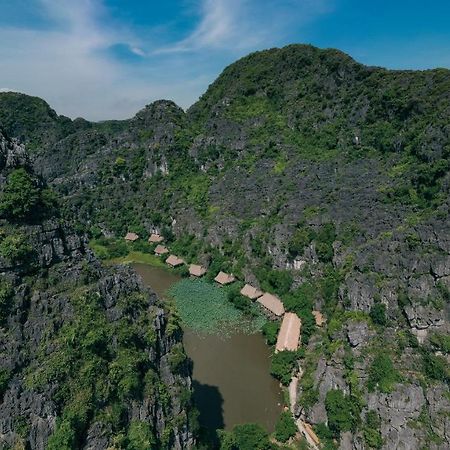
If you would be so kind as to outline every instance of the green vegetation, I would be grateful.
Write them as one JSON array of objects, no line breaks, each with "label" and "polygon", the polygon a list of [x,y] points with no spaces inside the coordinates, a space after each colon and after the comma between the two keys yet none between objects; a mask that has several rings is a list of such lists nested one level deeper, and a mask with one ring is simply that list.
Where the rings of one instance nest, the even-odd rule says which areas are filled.
[{"label": "green vegetation", "polygon": [[129,428],[127,436],[126,450],[145,450],[157,449],[156,441],[149,424],[147,422],[137,421],[132,421]]},{"label": "green vegetation", "polygon": [[30,263],[29,259],[32,253],[32,249],[30,245],[26,236],[19,232],[14,234],[0,235],[0,256],[14,263]]},{"label": "green vegetation", "polygon": [[369,391],[373,391],[377,389],[383,392],[387,393],[391,392],[395,384],[400,381],[400,376],[393,364],[391,359],[387,353],[379,352],[374,358],[369,368],[368,381],[368,387]]},{"label": "green vegetation", "polygon": [[2,368],[1,370],[0,368],[0,401],[3,397],[3,395],[7,387],[12,375],[11,371]]},{"label": "green vegetation", "polygon": [[445,358],[441,356],[435,355],[429,351],[423,350],[422,353],[422,361],[423,371],[428,378],[432,380],[437,381],[450,382],[450,369],[447,362]]},{"label": "green vegetation", "polygon": [[302,254],[305,248],[313,241],[316,243],[316,251],[319,258],[323,263],[331,262],[334,252],[332,245],[336,238],[336,233],[334,225],[331,223],[325,223],[317,229],[315,229],[303,223],[299,224],[292,237],[289,243],[288,249],[292,257],[295,257]]},{"label": "green vegetation", "polygon": [[54,206],[55,199],[52,193],[39,185],[38,181],[23,168],[19,168],[12,171],[8,176],[5,186],[0,194],[0,217],[16,221],[26,221],[41,216]]},{"label": "green vegetation", "polygon": [[9,281],[0,278],[0,327],[4,323],[8,315],[10,309],[12,298],[14,294],[14,291]]},{"label": "green vegetation", "polygon": [[259,331],[265,322],[265,318],[261,315],[254,317],[247,316],[240,310],[235,307],[228,299],[229,288],[221,288],[206,280],[184,279],[177,283],[169,290],[169,294],[173,297],[182,321],[188,327],[201,333],[225,335],[232,331],[237,331],[252,333]]},{"label": "green vegetation", "polygon": [[361,406],[356,398],[350,395],[345,395],[343,391],[337,389],[328,391],[326,396],[325,403],[328,419],[328,427],[337,437],[341,432],[354,431],[360,423],[360,418]]},{"label": "green vegetation", "polygon": [[310,337],[314,332],[316,328],[315,319],[312,313],[313,307],[313,303],[316,293],[312,284],[308,283],[304,283],[295,291],[285,296],[283,299],[285,307],[288,311],[293,311],[300,317],[302,321],[301,334],[302,344],[306,345],[308,342]]},{"label": "green vegetation", "polygon": [[386,307],[383,303],[378,302],[373,305],[373,306],[370,311],[370,316],[373,322],[374,323],[381,326],[385,326],[387,323],[386,311]]},{"label": "green vegetation", "polygon": [[375,449],[379,449],[383,446],[383,441],[380,430],[381,422],[379,415],[373,410],[369,410],[366,415],[366,419],[363,428],[363,432],[364,440],[366,444],[369,448]]},{"label": "green vegetation", "polygon": [[280,322],[276,321],[268,321],[263,325],[262,330],[262,332],[265,337],[268,344],[269,345],[275,345],[277,340],[278,334],[278,332],[280,328]]},{"label": "green vegetation", "polygon": [[297,361],[297,353],[290,351],[283,351],[275,353],[272,357],[271,366],[271,374],[276,378],[281,381],[281,384],[288,385],[291,379],[293,371],[296,365]]},{"label": "green vegetation", "polygon": [[275,432],[274,437],[280,442],[286,442],[298,432],[297,427],[291,413],[288,411],[283,411],[278,421],[275,426]]},{"label": "green vegetation", "polygon": [[292,275],[290,272],[282,270],[276,270],[265,267],[258,267],[255,272],[260,283],[262,291],[267,291],[271,293],[276,294],[281,296],[288,293],[292,285],[293,280]]},{"label": "green vegetation", "polygon": [[[55,431],[47,444],[50,450],[68,450],[78,446],[86,432],[86,428],[91,421],[104,415],[108,416],[114,430],[119,436],[124,425],[120,414],[110,415],[115,409],[159,385],[144,349],[154,346],[154,336],[147,331],[153,329],[152,316],[147,313],[148,303],[146,297],[138,293],[134,293],[122,298],[119,303],[123,313],[119,321],[108,322],[105,317],[100,296],[94,292],[87,292],[70,300],[74,310],[74,317],[64,323],[54,339],[43,342],[35,367],[30,368],[27,380],[28,386],[38,390],[50,383],[57,381],[57,390],[54,397],[62,411]],[[127,429],[128,448],[145,448],[138,445],[144,442],[154,442],[153,434],[146,424],[134,423]],[[181,357],[179,349],[174,349],[172,357],[174,365],[180,364]],[[104,379],[110,380],[106,385]],[[138,317],[137,323],[133,318]],[[47,351],[51,346],[52,352]]]},{"label": "green vegetation", "polygon": [[447,354],[450,353],[450,336],[446,334],[436,333],[434,333],[430,338],[430,342],[431,344],[434,348]]},{"label": "green vegetation", "polygon": [[329,429],[327,425],[323,423],[320,423],[315,426],[315,431],[321,442],[323,450],[337,450],[337,446],[335,444],[335,439],[334,441],[335,436],[331,430]]},{"label": "green vegetation", "polygon": [[221,442],[220,449],[223,450],[270,450],[276,448],[270,443],[268,433],[261,425],[249,423],[251,424],[244,424],[235,426],[231,432],[226,432],[222,431],[219,436]]}]

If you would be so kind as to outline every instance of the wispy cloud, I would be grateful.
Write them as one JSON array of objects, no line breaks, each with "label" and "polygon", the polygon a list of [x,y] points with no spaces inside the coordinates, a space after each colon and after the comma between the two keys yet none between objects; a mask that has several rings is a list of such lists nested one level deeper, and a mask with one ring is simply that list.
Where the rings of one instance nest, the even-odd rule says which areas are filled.
[{"label": "wispy cloud", "polygon": [[275,45],[287,34],[292,30],[292,25],[299,27],[316,15],[329,11],[330,7],[330,1],[324,0],[280,0],[276,2],[269,0],[202,0],[199,7],[199,15],[200,19],[196,28],[185,38],[180,41],[156,50],[155,53],[169,53],[195,51],[201,49],[218,49],[225,50],[235,53],[266,45]]},{"label": "wispy cloud", "polygon": [[[46,26],[18,26],[0,25],[0,87],[43,97],[59,112],[72,117],[83,116],[94,120],[129,117],[145,104],[159,98],[170,98],[185,108],[193,103],[226,64],[250,51],[286,43],[289,38],[289,32],[326,10],[330,0],[280,0],[276,2],[269,0],[198,0],[196,18],[190,31],[183,39],[173,40],[169,24],[161,23],[157,30],[143,31],[110,16],[106,0],[29,0],[45,19]],[[166,44],[156,46],[155,42]]]}]

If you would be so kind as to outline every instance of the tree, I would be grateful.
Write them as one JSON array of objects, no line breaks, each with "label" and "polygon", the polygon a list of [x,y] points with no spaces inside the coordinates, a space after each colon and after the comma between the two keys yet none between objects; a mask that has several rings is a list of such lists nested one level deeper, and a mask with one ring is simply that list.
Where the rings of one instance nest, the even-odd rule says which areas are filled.
[{"label": "tree", "polygon": [[246,424],[238,425],[234,428],[233,432],[237,449],[242,450],[256,450],[254,449],[262,450],[266,450],[273,448],[269,441],[268,434],[261,425],[252,423]]},{"label": "tree", "polygon": [[149,450],[157,448],[154,436],[150,428],[149,423],[141,421],[131,421],[131,423],[128,432],[128,444],[126,448],[128,450]]},{"label": "tree", "polygon": [[379,325],[384,326],[387,324],[386,311],[386,306],[380,302],[376,303],[375,303],[371,309],[369,314],[371,318],[374,323]]},{"label": "tree", "polygon": [[390,358],[386,353],[379,353],[374,359],[369,369],[368,386],[369,391],[374,391],[377,387],[382,392],[388,393],[392,390],[392,386],[399,380],[399,375]]},{"label": "tree", "polygon": [[295,366],[297,356],[296,352],[288,351],[281,351],[273,355],[271,365],[271,374],[276,378],[280,380],[284,385],[288,385],[290,381],[292,376],[292,372]]},{"label": "tree", "polygon": [[0,279],[0,326],[4,322],[9,312],[10,308],[11,300],[14,294],[14,291],[11,285],[8,281]]},{"label": "tree", "polygon": [[368,447],[378,449],[382,447],[383,442],[380,430],[381,421],[380,418],[376,412],[371,410],[366,413],[366,422],[363,429],[363,433],[364,439]]},{"label": "tree", "polygon": [[325,406],[327,413],[329,429],[337,436],[342,432],[351,431],[355,430],[360,421],[360,417],[361,407],[358,400],[353,396],[344,394],[342,390],[337,389],[335,390],[331,390],[326,393]]},{"label": "tree", "polygon": [[15,263],[23,261],[29,256],[32,250],[25,236],[21,234],[16,234],[14,235],[9,235],[3,238],[0,238],[0,256]]},{"label": "tree", "polygon": [[6,185],[0,198],[0,215],[4,217],[20,220],[22,220],[30,216],[33,210],[37,209],[41,199],[40,196],[40,191],[35,181],[25,169],[21,168],[13,171],[8,175]]},{"label": "tree", "polygon": [[6,184],[0,196],[0,216],[11,220],[22,221],[41,215],[46,210],[54,205],[55,199],[52,193],[39,185],[36,179],[23,168],[19,168],[12,171],[7,178]]},{"label": "tree", "polygon": [[437,356],[428,351],[424,351],[422,359],[423,369],[426,375],[430,378],[434,380],[441,381],[446,381],[450,380],[450,372],[446,360],[441,356]]},{"label": "tree", "polygon": [[271,345],[275,345],[275,344],[277,340],[278,332],[280,327],[280,323],[275,321],[268,321],[262,326],[262,331],[265,337],[268,344]]},{"label": "tree", "polygon": [[283,411],[275,427],[275,438],[281,442],[285,442],[296,434],[297,430],[297,427],[295,423],[291,413],[288,411]]}]

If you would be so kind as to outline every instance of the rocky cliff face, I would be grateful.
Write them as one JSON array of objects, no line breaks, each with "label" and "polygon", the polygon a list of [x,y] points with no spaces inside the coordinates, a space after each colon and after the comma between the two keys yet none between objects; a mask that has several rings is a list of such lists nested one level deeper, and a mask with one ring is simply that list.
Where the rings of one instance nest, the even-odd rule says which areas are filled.
[{"label": "rocky cliff face", "polygon": [[[96,450],[111,448],[191,448],[194,442],[193,433],[189,420],[191,379],[180,341],[181,337],[179,327],[154,294],[144,287],[135,273],[126,268],[103,268],[86,246],[85,238],[66,225],[64,221],[53,216],[45,219],[1,220],[0,244],[0,448],[54,449],[77,448]],[[22,167],[32,174],[27,155],[22,146],[0,134],[0,192],[7,190],[10,174]]]},{"label": "rocky cliff face", "polygon": [[[311,338],[298,362],[304,373],[299,385],[297,413],[321,430],[324,442],[341,442],[341,448],[445,448],[449,446],[448,401],[450,250],[448,210],[450,205],[450,71],[441,69],[429,71],[395,71],[363,66],[341,52],[297,45],[253,54],[228,67],[186,114],[172,102],[162,101],[150,105],[128,121],[93,124],[78,120],[69,123],[38,102],[16,94],[0,94],[0,122],[32,145],[41,144],[32,154],[39,171],[64,198],[64,213],[76,218],[91,235],[121,236],[128,231],[144,233],[157,229],[194,259],[227,270],[282,297],[288,308],[302,316],[304,337],[308,328]],[[333,420],[330,391],[343,391],[354,415],[346,420]],[[320,309],[328,321],[323,329],[311,327],[311,309]],[[47,132],[35,118],[43,115]],[[24,115],[22,104],[30,104]]]}]

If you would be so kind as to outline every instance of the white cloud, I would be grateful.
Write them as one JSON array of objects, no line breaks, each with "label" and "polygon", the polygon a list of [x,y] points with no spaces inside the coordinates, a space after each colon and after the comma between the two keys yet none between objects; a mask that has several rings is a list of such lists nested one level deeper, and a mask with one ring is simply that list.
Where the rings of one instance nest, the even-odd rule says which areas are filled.
[{"label": "white cloud", "polygon": [[[32,28],[0,26],[0,85],[19,91],[44,98],[57,112],[72,117],[83,116],[92,120],[130,117],[145,104],[159,98],[170,98],[185,108],[193,103],[226,65],[249,51],[283,43],[287,30],[299,25],[320,12],[328,0],[280,0],[276,2],[269,0],[200,0],[198,24],[190,34],[180,41],[170,43],[170,26],[162,25],[144,38],[120,23],[116,16],[113,21],[101,0],[34,0],[39,6],[43,16],[51,23],[50,27]],[[139,63],[122,60],[111,55],[111,48],[124,44],[132,54],[139,56]],[[165,32],[166,47],[158,49],[154,48],[154,41],[161,41],[161,29]]]},{"label": "white cloud", "polygon": [[156,50],[155,53],[187,52],[202,49],[219,49],[237,53],[247,50],[251,50],[263,46],[274,46],[295,27],[299,27],[316,15],[329,11],[330,7],[330,0],[279,0],[275,3],[271,0],[201,0],[200,5],[200,19],[196,28],[185,38],[178,42]]}]

